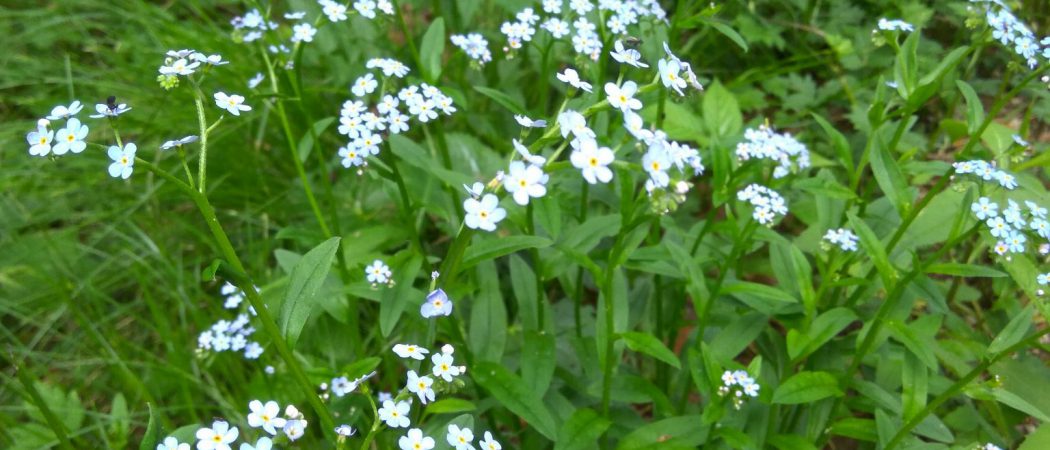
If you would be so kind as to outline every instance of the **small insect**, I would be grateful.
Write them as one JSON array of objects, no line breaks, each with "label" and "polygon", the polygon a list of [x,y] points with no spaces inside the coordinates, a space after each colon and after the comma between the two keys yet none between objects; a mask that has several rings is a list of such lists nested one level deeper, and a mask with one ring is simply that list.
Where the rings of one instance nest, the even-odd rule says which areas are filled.
[{"label": "small insect", "polygon": [[627,36],[623,41],[625,47],[630,48],[636,49],[642,44],[642,40],[638,38],[631,36]]},{"label": "small insect", "polygon": [[107,98],[106,103],[106,104],[109,109],[109,110],[113,111],[117,109],[116,98],[116,97],[112,95]]}]

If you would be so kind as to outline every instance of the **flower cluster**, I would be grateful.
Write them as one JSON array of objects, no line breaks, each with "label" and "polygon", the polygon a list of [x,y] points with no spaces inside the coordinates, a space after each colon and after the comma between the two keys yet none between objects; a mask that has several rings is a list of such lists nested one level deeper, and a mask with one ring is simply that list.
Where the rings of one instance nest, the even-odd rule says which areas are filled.
[{"label": "flower cluster", "polygon": [[[213,324],[209,329],[202,332],[198,335],[198,351],[207,351],[220,352],[229,351],[238,352],[242,351],[245,359],[257,359],[264,351],[262,346],[258,343],[247,339],[256,331],[253,327],[249,326],[249,315],[241,312],[233,321],[225,320],[220,320]],[[227,281],[219,291],[225,298],[223,307],[227,309],[237,309],[241,307],[245,293]],[[248,312],[254,314],[254,310],[249,306]]]},{"label": "flower cluster", "polygon": [[[252,400],[249,404],[248,424],[249,428],[260,428],[266,435],[261,436],[252,444],[246,441],[239,446],[239,450],[272,450],[274,440],[270,437],[283,433],[290,441],[294,441],[302,437],[308,424],[303,415],[294,405],[288,405],[284,411],[285,418],[280,417],[280,408],[277,402],[273,401],[262,402],[258,400]],[[199,450],[231,450],[234,444],[241,435],[239,428],[224,420],[218,419],[213,421],[210,427],[200,427],[195,434],[197,441],[195,448]],[[179,443],[177,438],[169,436],[156,446],[156,450],[189,450],[191,446],[187,443]]]},{"label": "flower cluster", "polygon": [[[348,137],[349,141],[346,146],[340,148],[338,154],[342,159],[342,165],[347,168],[367,165],[366,157],[379,155],[380,146],[384,141],[383,132],[398,134],[409,130],[409,121],[413,118],[424,124],[436,119],[439,112],[450,115],[457,111],[451,98],[436,87],[424,83],[404,87],[395,95],[385,93],[372,73],[366,73],[355,81],[351,88],[352,94],[365,100],[371,95],[379,91],[376,95],[379,99],[374,108],[362,100],[348,100],[342,104],[338,132]],[[396,60],[380,58],[373,58],[366,63],[366,69],[379,69],[384,77],[383,89],[391,77],[402,78],[409,72],[409,67]],[[406,116],[399,109],[402,103],[407,107],[410,115]]]},{"label": "flower cluster", "polygon": [[[598,32],[598,26],[593,20],[591,12],[596,8],[591,0],[569,0],[567,10],[564,0],[542,0],[541,10],[548,15],[543,17],[532,7],[524,8],[515,15],[515,20],[503,22],[499,30],[506,38],[507,43],[504,51],[509,53],[522,48],[524,44],[533,40],[537,25],[548,33],[552,39],[559,40],[571,34],[571,43],[575,52],[597,62],[603,49],[602,37]],[[627,34],[628,27],[639,23],[644,18],[655,20],[665,20],[666,14],[657,0],[632,0],[610,1],[598,1],[598,20],[607,17],[605,27],[611,34],[622,35]],[[462,45],[456,44],[470,54],[469,50]],[[473,59],[480,59],[472,55]]]},{"label": "flower cluster", "polygon": [[858,238],[851,230],[844,228],[837,229],[829,229],[822,239],[826,241],[831,245],[837,246],[843,251],[851,252],[857,250]]},{"label": "flower cluster", "polygon": [[752,398],[757,397],[760,386],[745,370],[727,371],[723,373],[722,377],[723,385],[719,387],[719,394],[723,396],[731,395],[736,409],[739,409],[743,405],[745,395]]},{"label": "flower cluster", "polygon": [[892,20],[884,18],[880,18],[877,24],[877,30],[888,31],[903,31],[910,32],[914,31],[914,27],[910,23],[897,19]]},{"label": "flower cluster", "polygon": [[1024,252],[1027,239],[1025,230],[1029,230],[1044,239],[1050,239],[1050,224],[1047,220],[1047,209],[1042,207],[1031,201],[1025,201],[1027,212],[1021,208],[1019,204],[1013,200],[1007,198],[1007,207],[1000,211],[1000,205],[986,197],[982,197],[971,205],[971,210],[978,219],[984,222],[992,236],[999,240],[993,248],[994,252],[1000,255]]},{"label": "flower cluster", "polygon": [[757,184],[751,184],[737,193],[738,200],[748,202],[754,207],[753,218],[760,223],[764,225],[771,225],[776,218],[778,214],[782,216],[787,214],[788,210],[784,198],[777,192],[764,186]]},{"label": "flower cluster", "polygon": [[980,160],[972,160],[953,163],[956,174],[972,174],[985,181],[995,181],[1002,187],[1009,190],[1015,189],[1018,185],[1017,180],[1015,176],[1003,170],[995,168],[995,164]]},{"label": "flower cluster", "polygon": [[736,148],[736,154],[739,160],[746,161],[753,158],[760,159],[768,159],[776,162],[777,166],[773,172],[774,178],[781,178],[787,175],[792,171],[802,170],[810,166],[810,156],[807,147],[787,133],[777,133],[770,127],[763,125],[756,129],[747,129],[744,135],[745,141],[738,144]]},{"label": "flower cluster", "polygon": [[[79,101],[73,101],[69,106],[61,105],[54,107],[49,115],[37,121],[37,129],[26,134],[26,139],[29,146],[29,154],[33,156],[46,156],[50,154],[57,156],[65,155],[70,152],[77,154],[83,152],[86,147],[85,141],[90,128],[75,117],[83,108]],[[56,131],[50,128],[52,121],[66,120],[65,126]]]},{"label": "flower cluster", "polygon": [[491,53],[488,47],[488,42],[480,33],[471,33],[464,35],[452,35],[450,38],[451,42],[462,50],[473,60],[481,64],[484,64],[491,61],[492,57]]},{"label": "flower cluster", "polygon": [[982,0],[970,0],[974,3],[985,3],[984,13],[986,22],[991,29],[993,38],[999,41],[1004,47],[1011,48],[1018,55],[1025,59],[1027,65],[1033,69],[1039,65],[1039,55],[1045,60],[1050,60],[1050,37],[1045,37],[1040,41],[1030,28],[1020,21],[1004,3],[996,1]]},{"label": "flower cluster", "polygon": [[[230,64],[221,55],[217,54],[208,55],[192,49],[182,49],[180,50],[169,50],[166,54],[163,63],[158,69],[159,74],[157,80],[160,85],[166,89],[172,89],[178,85],[180,76],[189,76],[200,70],[204,70],[210,67]],[[106,114],[100,110],[99,114]]]}]

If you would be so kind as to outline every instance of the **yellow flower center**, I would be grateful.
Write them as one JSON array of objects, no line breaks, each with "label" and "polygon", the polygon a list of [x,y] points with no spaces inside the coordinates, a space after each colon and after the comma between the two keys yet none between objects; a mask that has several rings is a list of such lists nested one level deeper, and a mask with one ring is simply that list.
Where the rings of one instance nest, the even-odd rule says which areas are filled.
[{"label": "yellow flower center", "polygon": [[213,436],[213,441],[216,442],[220,442],[222,441],[222,437],[217,434]]},{"label": "yellow flower center", "polygon": [[75,136],[73,134],[69,134],[68,136],[67,134],[67,139],[69,142],[73,142],[75,140]]},{"label": "yellow flower center", "polygon": [[519,181],[519,185],[522,187],[526,187],[527,185],[527,184],[526,180],[523,179]]},{"label": "yellow flower center", "polygon": [[449,366],[447,364],[443,364],[442,363],[441,368],[443,371],[447,371],[449,370]]},{"label": "yellow flower center", "polygon": [[488,213],[487,211],[480,211],[479,213],[479,217],[483,219],[487,218],[489,214]]},{"label": "yellow flower center", "polygon": [[268,422],[270,421],[270,417],[269,416],[264,414],[264,415],[261,416],[261,418],[264,422]]},{"label": "yellow flower center", "polygon": [[47,143],[47,138],[43,136],[39,139],[40,144],[43,145]]},{"label": "yellow flower center", "polygon": [[596,158],[592,157],[589,161],[590,166],[594,167],[598,165],[598,161]]},{"label": "yellow flower center", "polygon": [[627,99],[626,96],[625,96],[621,94],[619,97],[620,102],[622,103],[626,103]]},{"label": "yellow flower center", "polygon": [[653,162],[651,165],[652,169],[655,170],[659,171],[661,166],[660,166],[659,162]]},{"label": "yellow flower center", "polygon": [[121,157],[121,161],[120,159],[121,164],[126,165],[128,164],[128,158],[126,157]]}]

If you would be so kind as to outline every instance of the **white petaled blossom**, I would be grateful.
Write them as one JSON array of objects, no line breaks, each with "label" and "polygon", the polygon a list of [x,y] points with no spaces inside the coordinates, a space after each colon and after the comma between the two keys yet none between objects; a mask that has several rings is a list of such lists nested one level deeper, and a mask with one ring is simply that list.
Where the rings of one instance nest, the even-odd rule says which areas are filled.
[{"label": "white petaled blossom", "polygon": [[552,17],[541,24],[541,28],[549,32],[554,39],[560,39],[570,33],[570,27],[569,23],[556,17]]},{"label": "white petaled blossom", "polygon": [[382,402],[382,406],[378,411],[379,419],[386,423],[389,428],[406,428],[410,426],[410,420],[409,416],[410,410],[410,403],[406,401],[395,402],[391,400],[386,400]]},{"label": "white petaled blossom", "polygon": [[249,80],[247,85],[249,89],[254,89],[260,85],[265,79],[265,76],[262,72],[257,73]]},{"label": "white petaled blossom", "polygon": [[658,62],[658,68],[662,84],[667,88],[672,89],[680,95],[684,95],[683,89],[687,88],[687,83],[685,79],[681,77],[680,73],[681,69],[681,65],[679,61],[674,59],[660,59]]},{"label": "white petaled blossom", "polygon": [[437,289],[427,295],[425,302],[421,306],[420,313],[422,317],[429,318],[439,316],[448,316],[452,314],[453,303],[442,289]]},{"label": "white petaled blossom", "polygon": [[404,78],[410,71],[409,67],[403,63],[397,60],[389,58],[373,58],[366,62],[366,68],[371,69],[380,69],[384,76],[391,77]]},{"label": "white petaled blossom", "polygon": [[204,427],[196,431],[196,437],[198,441],[196,447],[199,450],[231,450],[231,444],[239,437],[239,431],[237,427],[230,427],[226,421],[216,420],[211,427]]},{"label": "white petaled blossom", "polygon": [[190,450],[191,448],[188,443],[181,443],[174,437],[169,436],[164,439],[161,443],[157,445],[156,450]]},{"label": "white petaled blossom", "polygon": [[378,84],[374,77],[371,73],[367,73],[356,80],[352,86],[352,92],[355,96],[362,97],[375,91],[378,86]]},{"label": "white petaled blossom", "polygon": [[93,118],[116,117],[132,109],[123,103],[118,104],[115,102],[115,98],[111,97],[109,103],[104,103],[96,104],[96,110],[97,114],[93,114],[89,117]]},{"label": "white petaled blossom", "polygon": [[515,121],[520,125],[525,128],[545,128],[547,124],[546,120],[534,120],[526,116],[522,115],[514,115]]},{"label": "white petaled blossom", "polygon": [[740,370],[735,371],[725,371],[722,376],[723,385],[719,387],[719,394],[732,397],[735,408],[739,409],[743,403],[745,396],[754,398],[757,397],[760,386],[746,371]]},{"label": "white petaled blossom", "polygon": [[430,450],[434,448],[435,442],[433,438],[423,435],[422,430],[414,428],[408,431],[406,435],[401,437],[398,442],[399,448],[402,450]]},{"label": "white petaled blossom", "polygon": [[248,340],[256,330],[249,325],[249,315],[240,313],[233,321],[227,320],[220,320],[216,322],[209,328],[198,335],[198,350],[203,351],[211,351],[219,353],[228,351],[237,352],[243,351],[246,359],[256,359],[263,351],[262,347],[257,343]]},{"label": "white petaled blossom", "polygon": [[161,150],[168,150],[174,148],[179,147],[198,141],[198,136],[194,135],[190,135],[179,139],[166,141],[160,147]]},{"label": "white petaled blossom", "polygon": [[40,125],[36,130],[27,134],[26,139],[30,146],[29,150],[29,154],[33,156],[45,156],[52,152],[52,145],[55,133],[53,130],[49,130],[46,126]]},{"label": "white petaled blossom", "polygon": [[549,179],[548,175],[544,173],[540,167],[532,164],[527,165],[520,161],[514,161],[510,163],[509,170],[503,180],[503,184],[508,193],[511,193],[515,202],[520,205],[524,206],[529,203],[530,198],[539,198],[545,196],[547,191],[545,185]]},{"label": "white petaled blossom", "polygon": [[648,151],[643,155],[642,164],[643,168],[649,176],[646,185],[647,191],[651,192],[657,189],[662,189],[668,187],[670,183],[670,176],[667,172],[672,165],[670,156],[665,147],[661,145],[655,145],[649,147]]},{"label": "white petaled blossom", "polygon": [[425,359],[425,355],[429,353],[428,349],[412,344],[395,344],[393,350],[400,358],[409,358],[421,361]]},{"label": "white petaled blossom", "polygon": [[62,155],[68,152],[76,153],[80,153],[85,149],[87,144],[84,141],[89,131],[88,127],[75,118],[70,118],[67,122],[65,127],[59,130],[55,136],[55,142],[52,151],[55,155]]},{"label": "white petaled blossom", "polygon": [[571,134],[578,139],[593,139],[597,136],[588,126],[585,117],[577,111],[571,110],[566,110],[559,114],[557,120],[560,131],[563,138],[567,138]]},{"label": "white petaled blossom", "polygon": [[273,442],[271,438],[264,436],[258,439],[254,445],[247,443],[242,443],[238,450],[273,450]]},{"label": "white petaled blossom", "polygon": [[1008,172],[996,168],[993,164],[986,161],[978,160],[972,160],[953,163],[956,174],[971,174],[976,176],[984,181],[994,181],[1004,188],[1010,190],[1015,189],[1018,185],[1016,177]]},{"label": "white petaled blossom", "polygon": [[301,23],[293,26],[293,34],[290,41],[297,43],[302,42],[312,42],[315,35],[316,35],[317,31],[311,24],[305,23]]},{"label": "white petaled blossom", "polygon": [[305,430],[309,423],[304,419],[293,419],[289,418],[286,423],[283,429],[285,436],[289,438],[290,441],[294,441],[299,439],[305,434]]},{"label": "white petaled blossom", "polygon": [[356,434],[356,430],[347,424],[343,424],[336,427],[334,431],[339,437],[343,438],[350,437]]},{"label": "white petaled blossom", "polygon": [[914,31],[914,26],[902,20],[896,19],[891,20],[884,18],[880,18],[877,24],[877,29],[884,31],[905,31],[910,32]]},{"label": "white petaled blossom", "polygon": [[53,108],[49,115],[45,117],[52,121],[64,119],[75,116],[77,114],[82,110],[83,106],[79,100],[74,100],[68,107],[64,105],[59,105]]},{"label": "white petaled blossom", "polygon": [[247,418],[249,427],[260,428],[271,435],[276,435],[279,429],[283,428],[285,424],[285,419],[279,417],[280,408],[276,401],[269,401],[264,404],[258,400],[254,400],[249,403],[250,412]]},{"label": "white petaled blossom", "polygon": [[456,450],[474,450],[474,448],[471,444],[474,438],[473,432],[468,428],[461,428],[453,423],[448,426],[448,432],[446,438],[447,443]]},{"label": "white petaled blossom", "polygon": [[108,171],[110,176],[116,178],[128,179],[133,172],[134,166],[135,156],[137,148],[136,144],[132,143],[126,143],[123,148],[116,146],[110,146],[107,153],[112,162],[109,167]]},{"label": "white petaled blossom", "polygon": [[335,1],[330,0],[326,0],[321,2],[323,12],[331,22],[340,22],[348,19],[347,12],[347,7],[344,5]]},{"label": "white petaled blossom", "polygon": [[479,229],[490,232],[496,230],[496,224],[503,220],[506,216],[506,212],[503,208],[499,207],[499,199],[493,194],[485,194],[481,199],[469,198],[464,201],[464,205],[465,217],[464,222],[467,227],[473,229]]},{"label": "white petaled blossom", "polygon": [[608,183],[613,177],[613,172],[608,166],[613,162],[615,158],[612,150],[607,147],[600,147],[594,139],[580,139],[572,142],[581,142],[574,149],[570,156],[570,160],[573,166],[581,170],[582,175],[587,182],[591,184],[602,183]]},{"label": "white petaled blossom", "polygon": [[768,159],[778,163],[773,172],[774,178],[782,178],[791,172],[805,169],[810,166],[810,157],[809,152],[805,145],[799,142],[787,133],[777,133],[770,127],[763,125],[756,129],[747,129],[744,135],[745,141],[738,144],[736,148],[736,155],[742,162],[753,158],[758,159]]},{"label": "white petaled blossom", "polygon": [[851,230],[844,228],[837,229],[829,229],[824,236],[823,239],[829,243],[838,246],[841,250],[851,252],[857,250],[858,238]]},{"label": "white petaled blossom", "polygon": [[[693,72],[691,64],[682,60],[672,53],[666,41],[663,44],[664,49],[669,61],[675,63],[682,72],[681,78],[684,78],[687,84],[698,90],[703,90],[703,88],[694,72]],[[665,86],[669,87],[665,81]]]},{"label": "white petaled blossom", "polygon": [[1041,42],[1030,28],[1016,17],[1007,5],[1000,1],[984,1],[970,0],[985,4],[985,19],[992,32],[992,37],[997,40],[1004,46],[1023,58],[1030,69],[1035,69],[1039,64],[1040,51],[1045,63],[1050,58],[1050,37],[1044,37]]},{"label": "white petaled blossom", "polygon": [[472,33],[465,35],[452,35],[450,38],[451,42],[462,50],[473,60],[481,64],[484,64],[492,60],[492,56],[488,47],[489,43],[483,36],[477,33]]},{"label": "white petaled blossom", "polygon": [[622,41],[617,40],[614,45],[614,50],[610,54],[613,59],[623,64],[625,64],[640,68],[647,68],[650,66],[641,61],[641,55],[638,50],[631,48],[625,48]]},{"label": "white petaled blossom", "polygon": [[419,398],[421,402],[425,405],[429,402],[434,401],[435,397],[435,393],[432,387],[433,383],[433,379],[428,376],[418,376],[416,372],[412,370],[410,370],[407,375],[406,389],[410,392],[416,394]]},{"label": "white petaled blossom", "polygon": [[513,139],[512,144],[516,151],[526,163],[533,165],[541,166],[546,163],[546,158],[538,155],[535,155],[529,152],[528,148],[521,144],[517,139]]},{"label": "white petaled blossom", "polygon": [[1003,450],[1003,449],[996,445],[992,443],[987,443],[979,447],[979,450]]},{"label": "white petaled blossom", "polygon": [[582,81],[579,76],[577,71],[571,68],[566,68],[564,71],[556,75],[557,79],[577,89],[580,89],[589,93],[592,92],[592,84]]},{"label": "white petaled blossom", "polygon": [[480,450],[502,450],[502,447],[500,443],[494,439],[490,432],[486,431],[484,434],[484,438],[479,442]]},{"label": "white petaled blossom", "polygon": [[640,100],[633,97],[638,91],[638,87],[636,83],[632,81],[625,81],[621,87],[613,83],[607,83],[604,88],[609,104],[613,107],[622,111],[633,110],[639,110],[643,106]]},{"label": "white petaled blossom", "polygon": [[777,217],[786,215],[788,211],[786,203],[783,197],[775,191],[759,184],[751,184],[737,193],[738,200],[750,203],[754,208],[753,219],[764,225],[771,225]]},{"label": "white petaled blossom", "polygon": [[239,95],[228,95],[223,92],[218,92],[214,94],[214,99],[216,104],[219,108],[223,109],[236,116],[239,116],[241,112],[251,111],[252,107],[244,104],[245,98]]},{"label": "white petaled blossom", "polygon": [[381,260],[377,259],[365,269],[367,280],[374,285],[379,284],[392,283],[392,273],[389,267]]},{"label": "white petaled blossom", "polygon": [[454,358],[452,352],[435,353],[431,358],[433,364],[432,373],[435,377],[441,378],[447,382],[451,382],[453,378],[460,375],[461,373],[460,367],[454,365]]},{"label": "white petaled blossom", "polygon": [[193,74],[196,70],[201,65],[201,61],[191,61],[185,58],[181,58],[173,60],[168,59],[165,65],[161,66],[158,70],[161,75],[182,76],[187,76]]}]

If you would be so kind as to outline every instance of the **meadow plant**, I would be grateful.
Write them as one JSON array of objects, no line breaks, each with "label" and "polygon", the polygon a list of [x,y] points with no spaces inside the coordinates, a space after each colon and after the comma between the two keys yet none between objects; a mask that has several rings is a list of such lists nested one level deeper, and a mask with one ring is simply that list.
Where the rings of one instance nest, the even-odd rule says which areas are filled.
[{"label": "meadow plant", "polygon": [[[2,271],[8,366],[0,399],[23,402],[5,410],[4,448],[139,448],[148,450],[393,449],[772,449],[1050,449],[1050,341],[1047,119],[1050,115],[1050,9],[1041,2],[984,0],[861,5],[854,2],[664,2],[653,0],[432,1],[370,0],[272,2],[252,0],[218,6],[209,2],[135,3],[126,14],[180,32],[122,31],[138,65],[113,83],[81,82],[79,64],[118,71],[108,60],[84,61],[68,48],[64,71],[69,95],[32,96],[4,114],[27,144],[4,163],[47,183],[3,179],[33,202],[6,193],[0,209],[47,220],[10,220],[0,241],[11,248]],[[93,205],[42,202],[85,188],[105,195],[100,220],[84,215]],[[63,348],[84,346],[105,362],[104,371],[61,364]],[[32,60],[61,72],[62,58],[38,51]],[[81,0],[60,9],[105,8],[95,0]],[[85,343],[59,328],[86,329]],[[88,95],[106,100],[83,113]]]}]

